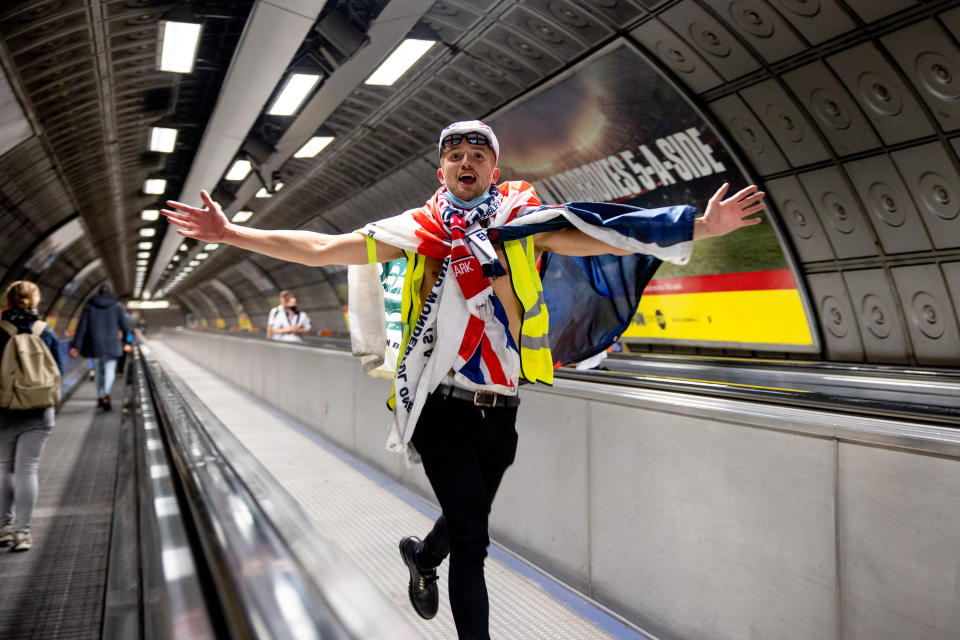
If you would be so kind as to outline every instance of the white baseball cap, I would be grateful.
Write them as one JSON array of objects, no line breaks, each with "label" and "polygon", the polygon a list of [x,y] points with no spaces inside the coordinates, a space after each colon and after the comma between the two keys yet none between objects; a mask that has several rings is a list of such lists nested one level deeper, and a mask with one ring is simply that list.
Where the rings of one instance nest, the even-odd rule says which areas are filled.
[{"label": "white baseball cap", "polygon": [[445,127],[441,132],[438,145],[438,151],[442,156],[442,149],[446,146],[458,145],[468,134],[478,134],[482,138],[466,139],[470,144],[485,144],[491,147],[497,160],[499,156],[499,142],[491,127],[478,120],[471,120],[452,123]]}]

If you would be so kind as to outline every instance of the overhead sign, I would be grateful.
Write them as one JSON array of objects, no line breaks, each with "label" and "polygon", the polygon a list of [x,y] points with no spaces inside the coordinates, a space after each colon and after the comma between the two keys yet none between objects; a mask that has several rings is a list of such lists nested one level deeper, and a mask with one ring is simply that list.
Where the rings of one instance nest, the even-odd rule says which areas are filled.
[{"label": "overhead sign", "polygon": [[[710,197],[725,181],[731,184],[730,194],[749,184],[723,143],[701,115],[631,46],[624,42],[589,59],[551,85],[489,120],[501,140],[501,180],[523,179],[534,185],[543,202],[608,201],[649,208],[688,203],[703,212]],[[690,263],[680,266],[664,263],[648,286],[633,321],[623,338],[640,342],[667,342],[699,345],[771,348],[788,351],[815,351],[811,316],[772,225],[765,222],[729,235],[697,242]]]}]

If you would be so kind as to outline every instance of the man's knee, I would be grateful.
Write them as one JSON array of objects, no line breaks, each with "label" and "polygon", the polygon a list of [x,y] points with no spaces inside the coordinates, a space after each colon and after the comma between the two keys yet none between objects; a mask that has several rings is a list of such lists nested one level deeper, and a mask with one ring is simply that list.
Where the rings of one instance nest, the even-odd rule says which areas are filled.
[{"label": "man's knee", "polygon": [[489,543],[488,530],[488,522],[486,513],[481,507],[478,511],[468,512],[462,512],[458,514],[446,514],[450,538],[450,549],[451,557],[455,556],[466,561],[482,562],[486,556]]}]

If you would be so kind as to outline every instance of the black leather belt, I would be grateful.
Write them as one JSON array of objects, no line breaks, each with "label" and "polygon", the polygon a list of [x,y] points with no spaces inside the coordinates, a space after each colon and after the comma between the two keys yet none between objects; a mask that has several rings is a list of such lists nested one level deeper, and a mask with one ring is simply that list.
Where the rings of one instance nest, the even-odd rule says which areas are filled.
[{"label": "black leather belt", "polygon": [[520,401],[519,397],[515,395],[511,395],[499,394],[495,392],[482,390],[472,391],[464,389],[452,385],[440,384],[434,393],[440,397],[448,397],[471,402],[473,405],[484,408],[509,407],[514,407],[519,405]]}]

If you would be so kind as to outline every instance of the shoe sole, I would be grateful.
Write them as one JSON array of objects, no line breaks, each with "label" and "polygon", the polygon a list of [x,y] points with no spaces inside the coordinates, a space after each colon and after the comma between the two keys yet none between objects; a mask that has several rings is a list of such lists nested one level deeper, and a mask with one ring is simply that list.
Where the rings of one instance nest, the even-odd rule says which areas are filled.
[{"label": "shoe sole", "polygon": [[407,567],[409,576],[408,585],[408,598],[414,611],[422,618],[426,620],[429,620],[434,618],[436,614],[430,615],[426,615],[420,611],[416,604],[413,594],[413,589],[414,571],[404,552],[403,545],[407,538],[401,540],[399,546],[399,550],[402,560]]}]

